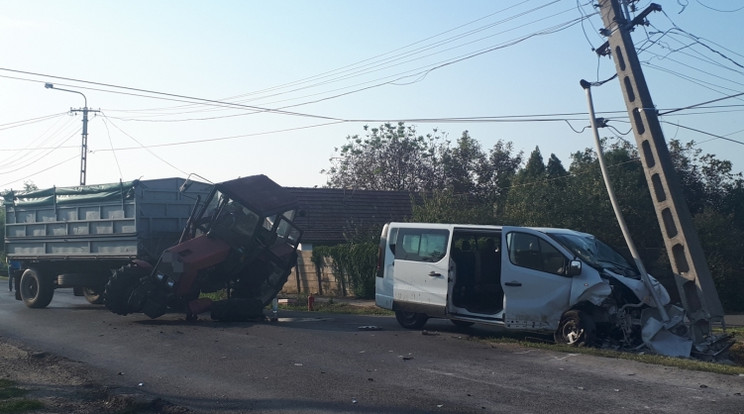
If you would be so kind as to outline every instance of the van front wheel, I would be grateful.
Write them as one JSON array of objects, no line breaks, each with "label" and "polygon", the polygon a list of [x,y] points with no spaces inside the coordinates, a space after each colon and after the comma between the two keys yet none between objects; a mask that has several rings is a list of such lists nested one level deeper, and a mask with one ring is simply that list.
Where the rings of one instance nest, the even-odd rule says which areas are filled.
[{"label": "van front wheel", "polygon": [[556,343],[582,347],[583,346],[590,346],[594,345],[596,334],[596,329],[594,321],[587,313],[580,310],[572,310],[565,313],[562,317],[557,331],[555,332],[554,337]]},{"label": "van front wheel", "polygon": [[401,311],[399,310],[395,312],[396,319],[401,326],[407,329],[420,329],[424,326],[428,319],[428,316],[425,314],[413,312],[405,311]]}]

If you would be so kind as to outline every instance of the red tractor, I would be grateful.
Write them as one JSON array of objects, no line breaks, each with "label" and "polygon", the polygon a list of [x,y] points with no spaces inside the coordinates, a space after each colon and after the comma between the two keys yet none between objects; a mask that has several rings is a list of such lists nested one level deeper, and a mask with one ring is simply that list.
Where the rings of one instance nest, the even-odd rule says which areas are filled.
[{"label": "red tractor", "polygon": [[[154,265],[142,260],[136,260],[114,272],[104,290],[104,303],[109,310],[120,315],[141,312],[152,318],[156,318],[171,310],[184,310],[188,320],[194,320],[200,312],[211,311],[212,320],[243,320],[263,317],[263,310],[281,290],[297,261],[297,250],[302,233],[292,222],[299,206],[294,196],[264,175],[256,175],[216,184],[204,201],[197,200],[178,244],[165,249]],[[200,297],[202,293],[224,291],[227,299],[215,300]]]}]

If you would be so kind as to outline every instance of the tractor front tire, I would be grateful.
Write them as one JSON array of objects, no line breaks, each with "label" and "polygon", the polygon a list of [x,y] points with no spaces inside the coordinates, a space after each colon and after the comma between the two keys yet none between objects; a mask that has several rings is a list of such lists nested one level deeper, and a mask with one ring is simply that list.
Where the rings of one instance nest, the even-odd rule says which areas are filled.
[{"label": "tractor front tire", "polygon": [[134,290],[139,284],[140,278],[148,274],[148,272],[134,265],[128,265],[120,268],[113,273],[106,285],[103,294],[103,301],[107,309],[116,314],[123,315],[140,311],[135,304],[130,304],[130,299]]}]

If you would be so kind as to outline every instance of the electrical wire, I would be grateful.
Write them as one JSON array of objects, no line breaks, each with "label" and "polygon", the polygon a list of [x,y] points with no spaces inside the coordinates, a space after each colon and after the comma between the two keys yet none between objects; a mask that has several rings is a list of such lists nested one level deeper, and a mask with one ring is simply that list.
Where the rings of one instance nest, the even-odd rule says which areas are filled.
[{"label": "electrical wire", "polygon": [[687,126],[676,123],[667,122],[662,120],[662,122],[674,125],[677,127],[685,129],[705,135],[711,136],[716,139],[720,139],[728,141],[740,145],[744,145],[744,141],[740,141],[732,138],[721,135],[711,133],[700,129]]},{"label": "electrical wire", "polygon": [[[421,67],[404,72],[389,76],[381,82],[377,82],[371,86],[362,87],[358,84],[344,87],[347,89],[357,86],[357,88],[346,92],[329,96],[321,99],[317,99],[288,106],[284,108],[293,107],[315,103],[324,100],[332,99],[352,93],[360,92],[371,87],[377,87],[389,84],[394,84],[406,78],[418,77],[422,78],[432,71],[457,62],[464,60],[505,47],[515,44],[537,35],[553,33],[557,31],[562,30],[590,17],[588,15],[565,24],[552,27],[545,30],[540,30],[504,44],[476,51],[472,53],[455,57],[454,60],[446,61],[441,61],[433,67]],[[162,94],[171,99],[175,97],[182,98],[203,104],[207,102],[223,109],[245,109],[243,104],[232,102],[228,102],[203,99],[174,94]],[[483,27],[472,30],[464,34],[460,34],[453,36],[438,43],[427,44],[411,53],[419,54],[431,48],[438,47],[442,45],[483,30]],[[533,8],[502,20],[493,25],[532,13],[543,8],[559,2],[552,1]],[[249,106],[248,108],[260,112],[273,112],[282,113],[283,109],[273,109],[262,107]],[[566,11],[561,11],[550,16],[527,23],[521,25],[520,27],[539,22],[548,18],[552,18]],[[127,88],[125,90],[143,92],[149,94],[161,93],[154,91],[132,88]],[[93,82],[92,85],[100,85],[108,87],[125,88],[115,85]],[[399,54],[393,56],[394,60],[413,55],[409,53],[407,54]],[[59,78],[65,80],[79,82],[83,82],[82,80],[69,78]],[[465,44],[469,44],[485,39],[482,37],[478,39],[472,40]],[[367,66],[369,67],[363,68],[367,71],[378,68]],[[203,117],[197,119],[214,119],[214,117]],[[329,117],[320,117],[331,120],[339,120]],[[101,88],[96,88],[86,87],[90,89],[101,90]],[[24,72],[25,73],[40,76],[43,74],[35,74]],[[305,116],[311,116],[308,114],[299,114]],[[139,92],[133,95],[141,95]],[[177,100],[184,101],[184,99],[175,99]],[[339,77],[333,80],[338,81]],[[462,47],[462,44],[456,47]],[[294,99],[301,99],[296,97]]]},{"label": "electrical wire", "polygon": [[[48,78],[49,79],[58,79],[66,81],[80,83],[84,85],[93,85],[99,87],[105,87],[110,89],[102,89],[94,87],[64,84],[61,86],[70,87],[76,87],[81,89],[123,94],[158,99],[156,98],[186,102],[196,102],[204,104],[228,107],[235,109],[246,109],[258,112],[264,112],[303,117],[315,118],[331,120],[338,120],[333,118],[317,115],[307,114],[253,106],[237,103],[220,101],[211,99],[194,97],[178,94],[150,90],[85,80],[40,73],[0,67],[0,71],[4,71],[31,76]],[[118,89],[128,91],[124,92],[117,91]],[[42,81],[35,81],[41,84]]]},{"label": "electrical wire", "polygon": [[60,117],[68,114],[68,112],[59,113],[19,121],[16,121],[4,124],[0,124],[0,131],[15,128],[21,127],[41,122],[58,117]]},{"label": "electrical wire", "polygon": [[123,175],[115,149],[111,137],[111,135],[106,118],[104,116],[103,121],[103,123],[106,129],[108,139],[112,154],[114,158],[117,168],[119,175],[120,180],[123,180]]},{"label": "electrical wire", "polygon": [[25,176],[25,177],[14,180],[1,185],[0,186],[4,188],[14,183],[23,182],[48,170],[55,168],[78,158],[78,155],[68,158],[50,166],[49,166]]},{"label": "electrical wire", "polygon": [[[174,169],[178,171],[185,176],[187,176],[189,172],[184,171],[155,153],[148,147],[144,145],[138,140],[115,124],[115,123],[110,120],[108,120],[112,126],[118,130],[133,141],[138,144],[139,148],[144,149],[154,157],[165,164]],[[105,113],[101,112],[102,116],[107,119]]]}]

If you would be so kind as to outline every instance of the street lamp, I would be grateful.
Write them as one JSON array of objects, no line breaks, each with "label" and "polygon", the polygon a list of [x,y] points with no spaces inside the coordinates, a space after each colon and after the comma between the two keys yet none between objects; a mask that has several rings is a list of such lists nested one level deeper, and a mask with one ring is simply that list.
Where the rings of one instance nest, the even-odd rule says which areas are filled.
[{"label": "street lamp", "polygon": [[87,97],[81,92],[67,89],[57,88],[51,83],[45,83],[45,88],[74,93],[82,95],[84,99],[84,107],[80,109],[71,109],[71,112],[83,112],[82,142],[81,153],[80,185],[86,185],[87,152],[87,140],[88,132],[87,134],[88,114],[90,112],[100,112],[96,110],[89,110],[87,104]]}]

